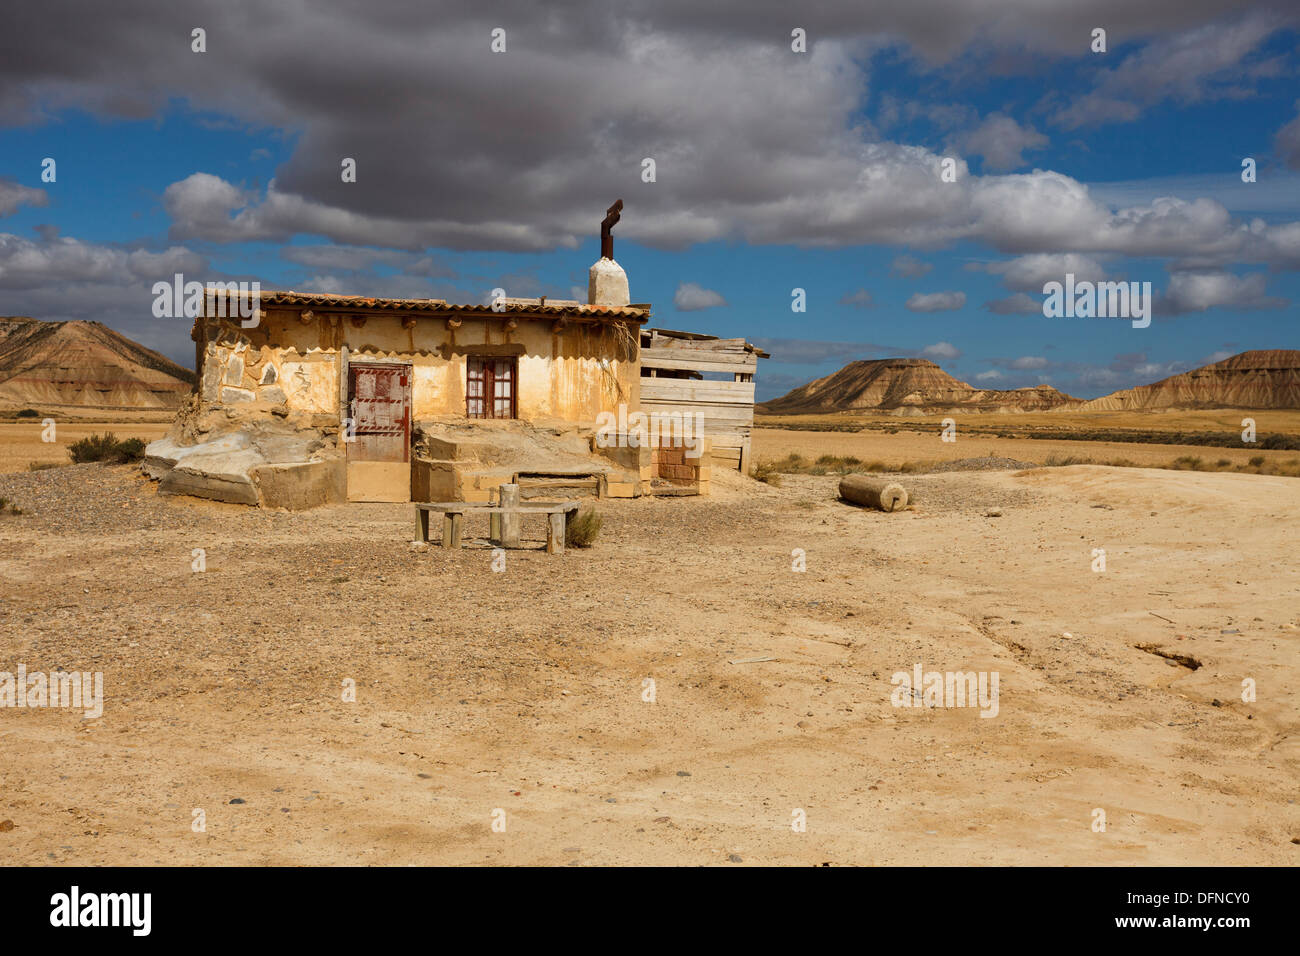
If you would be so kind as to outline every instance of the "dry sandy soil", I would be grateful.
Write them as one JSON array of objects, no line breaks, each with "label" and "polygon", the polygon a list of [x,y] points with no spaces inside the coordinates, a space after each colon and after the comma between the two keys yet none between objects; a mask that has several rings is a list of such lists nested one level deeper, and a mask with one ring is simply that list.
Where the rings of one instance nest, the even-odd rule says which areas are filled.
[{"label": "dry sandy soil", "polygon": [[[85,465],[0,476],[0,492],[27,512],[0,518],[0,669],[103,671],[107,697],[99,720],[60,709],[0,709],[0,851],[11,864],[1293,864],[1299,860],[1300,565],[1296,560],[1300,481],[1275,477],[1092,467],[909,476],[917,509],[887,516],[836,502],[834,477],[790,476],[779,489],[724,474],[710,498],[599,502],[606,526],[594,548],[558,555],[512,550],[501,574],[481,539],[461,552],[412,551],[409,506],[352,504],[291,515],[161,496],[128,466]],[[924,669],[998,672],[1000,711],[890,706],[892,673]],[[1106,549],[1107,571],[1091,572],[1092,548]],[[1138,645],[1199,661],[1195,671]],[[1257,681],[1258,701],[1241,701],[1245,677]],[[791,571],[794,548],[806,550],[807,572]],[[206,571],[191,571],[193,548],[206,549]],[[341,700],[344,680],[356,680],[356,703]],[[791,830],[795,809],[806,812],[807,832]],[[1094,809],[1105,809],[1106,832],[1093,832]],[[206,831],[192,831],[192,810],[204,810]]]}]

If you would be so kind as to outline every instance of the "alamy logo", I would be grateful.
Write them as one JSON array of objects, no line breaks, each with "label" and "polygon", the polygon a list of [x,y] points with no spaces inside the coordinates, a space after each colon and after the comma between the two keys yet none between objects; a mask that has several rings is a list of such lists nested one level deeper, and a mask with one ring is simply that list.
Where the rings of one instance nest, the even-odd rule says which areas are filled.
[{"label": "alamy logo", "polygon": [[1048,318],[1074,317],[1131,318],[1133,328],[1147,328],[1151,320],[1152,284],[1148,282],[1076,282],[1073,272],[1065,275],[1065,283],[1051,281],[1044,284],[1042,293],[1046,296],[1043,306],[1043,315]]},{"label": "alamy logo", "polygon": [[893,707],[980,707],[980,718],[995,718],[999,711],[999,672],[953,672],[925,671],[918,661],[911,673],[900,671],[892,675],[891,683],[896,687],[890,696]]},{"label": "alamy logo", "polygon": [[698,458],[702,453],[704,418],[701,412],[653,412],[648,415],[642,411],[629,412],[626,403],[619,403],[617,414],[605,410],[597,415],[596,447],[684,447],[688,458]]},{"label": "alamy logo", "polygon": [[73,885],[69,893],[56,893],[51,898],[50,925],[56,927],[131,927],[135,937],[148,936],[151,931],[151,893],[81,893],[78,886]]},{"label": "alamy logo", "polygon": [[[161,318],[197,317],[204,314],[220,318],[239,318],[241,327],[252,328],[260,324],[260,282],[209,282],[205,284],[195,281],[186,282],[182,273],[176,273],[171,283],[159,280],[152,288],[154,297],[153,316]],[[211,299],[210,307],[205,309],[206,299]]]},{"label": "alamy logo", "polygon": [[103,715],[103,673],[54,671],[47,675],[40,672],[29,674],[24,664],[19,664],[16,674],[0,670],[0,708],[29,708],[66,707],[83,710],[86,719],[97,719]]}]

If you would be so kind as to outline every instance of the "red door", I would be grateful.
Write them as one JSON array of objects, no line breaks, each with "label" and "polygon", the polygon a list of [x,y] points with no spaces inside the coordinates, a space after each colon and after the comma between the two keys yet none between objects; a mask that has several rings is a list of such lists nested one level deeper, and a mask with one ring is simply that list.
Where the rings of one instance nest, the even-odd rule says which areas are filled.
[{"label": "red door", "polygon": [[466,413],[469,418],[516,418],[516,398],[517,358],[493,358],[470,356],[467,362]]},{"label": "red door", "polygon": [[358,364],[349,364],[350,416],[352,420],[352,437],[347,444],[349,461],[409,462],[410,430],[410,367],[404,365]]}]

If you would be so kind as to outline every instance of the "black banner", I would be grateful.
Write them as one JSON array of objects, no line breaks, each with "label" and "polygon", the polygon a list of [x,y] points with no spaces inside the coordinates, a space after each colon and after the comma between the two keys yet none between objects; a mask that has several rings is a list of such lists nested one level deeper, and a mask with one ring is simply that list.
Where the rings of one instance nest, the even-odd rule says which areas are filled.
[{"label": "black banner", "polygon": [[15,938],[80,936],[135,942],[246,943],[252,934],[261,942],[374,942],[377,933],[417,932],[430,923],[471,933],[486,928],[494,945],[515,931],[535,946],[562,936],[577,942],[610,931],[674,939],[685,923],[706,925],[729,939],[764,938],[785,928],[826,939],[829,931],[851,929],[869,939],[904,938],[913,942],[982,946],[1020,932],[1055,933],[1061,940],[1134,938],[1146,945],[1199,938],[1229,947],[1259,929],[1276,933],[1288,925],[1281,913],[1294,874],[1284,869],[829,869],[815,873],[751,869],[599,872],[575,867],[562,871],[415,868],[365,869],[156,868],[0,870],[8,932]]}]

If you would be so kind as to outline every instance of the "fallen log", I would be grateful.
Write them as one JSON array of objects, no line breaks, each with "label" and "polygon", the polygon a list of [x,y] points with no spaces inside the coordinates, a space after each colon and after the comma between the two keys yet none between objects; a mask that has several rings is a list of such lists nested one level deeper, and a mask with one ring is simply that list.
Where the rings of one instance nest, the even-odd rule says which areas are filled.
[{"label": "fallen log", "polygon": [[880,479],[858,474],[844,476],[839,485],[839,496],[846,501],[888,512],[902,510],[907,507],[909,499],[906,490],[896,482]]}]

